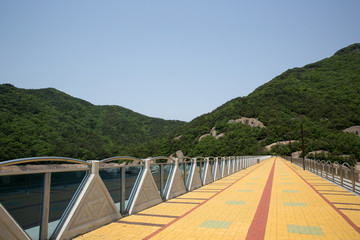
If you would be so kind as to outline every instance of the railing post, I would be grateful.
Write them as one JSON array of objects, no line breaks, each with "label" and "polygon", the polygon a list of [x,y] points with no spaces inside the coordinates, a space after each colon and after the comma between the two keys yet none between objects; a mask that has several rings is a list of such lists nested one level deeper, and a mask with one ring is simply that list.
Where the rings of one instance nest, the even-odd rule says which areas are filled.
[{"label": "railing post", "polygon": [[343,176],[342,165],[340,165],[340,181],[342,187],[343,185]]},{"label": "railing post", "polygon": [[327,180],[328,172],[328,166],[326,166],[325,173],[325,177]]},{"label": "railing post", "polygon": [[335,170],[334,164],[332,162],[331,166],[332,170],[332,181],[335,182],[334,180]]},{"label": "railing post", "polygon": [[315,172],[315,162],[316,161],[312,160],[312,172]]},{"label": "railing post", "polygon": [[320,174],[322,175],[320,175],[322,178],[323,174],[323,165],[324,164],[320,163],[321,167],[320,170]]},{"label": "railing post", "polygon": [[187,180],[186,167],[186,162],[185,164],[186,159],[183,163],[180,164],[183,164],[184,174],[184,180],[183,178],[184,182],[185,187],[186,185]]},{"label": "railing post", "polygon": [[43,185],[43,189],[42,208],[42,212],[40,230],[40,238],[41,240],[48,239],[48,227],[49,215],[50,195],[51,177],[51,173],[49,172],[45,172],[47,173],[44,173]]},{"label": "railing post", "polygon": [[124,166],[122,167],[121,168],[121,203],[120,210],[121,214],[124,214],[125,212],[125,200],[126,202],[125,197],[126,192],[125,177],[125,166]]},{"label": "railing post", "polygon": [[352,187],[352,191],[355,192],[355,172],[354,168],[356,167],[351,167],[351,175]]}]

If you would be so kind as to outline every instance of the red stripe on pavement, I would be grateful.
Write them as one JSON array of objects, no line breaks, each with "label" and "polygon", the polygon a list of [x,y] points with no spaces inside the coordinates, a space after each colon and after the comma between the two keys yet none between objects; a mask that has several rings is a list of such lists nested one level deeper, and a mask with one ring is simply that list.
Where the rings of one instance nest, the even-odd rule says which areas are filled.
[{"label": "red stripe on pavement", "polygon": [[283,163],[288,167],[294,172],[306,183],[324,200],[326,202],[338,213],[342,216],[344,220],[348,222],[352,227],[355,230],[360,234],[360,230],[358,226],[353,222],[352,222],[350,218],[348,217],[343,213],[333,204],[326,198],[316,189],[307,181],[298,173],[285,162]]},{"label": "red stripe on pavement", "polygon": [[251,224],[248,232],[246,238],[248,240],[253,240],[264,239],[269,210],[270,204],[271,192],[273,183],[274,171],[275,167],[276,159],[275,159],[268,179],[261,198],[257,209],[253,220]]},{"label": "red stripe on pavement", "polygon": [[151,234],[142,239],[145,240],[149,239],[153,237],[173,224],[179,220],[183,218],[201,206],[225,190],[232,186],[239,181],[263,165],[265,163],[262,163],[257,167],[249,172],[245,175],[240,178],[225,188],[215,194],[203,202],[191,209],[190,210],[179,217],[173,220],[167,224]]}]

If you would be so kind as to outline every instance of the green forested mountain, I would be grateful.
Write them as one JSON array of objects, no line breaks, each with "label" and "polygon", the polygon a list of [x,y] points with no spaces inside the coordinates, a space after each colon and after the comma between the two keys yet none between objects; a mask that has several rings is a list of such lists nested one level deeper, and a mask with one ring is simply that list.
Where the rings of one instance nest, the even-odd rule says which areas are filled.
[{"label": "green forested mountain", "polygon": [[[289,140],[300,140],[300,121],[303,121],[305,145],[305,153],[319,150],[328,151],[330,159],[342,161],[340,156],[346,155],[353,160],[360,158],[360,137],[353,133],[345,133],[341,130],[360,124],[360,44],[353,44],[337,52],[331,57],[302,67],[288,70],[267,83],[261,86],[248,96],[234,99],[226,103],[208,114],[203,115],[186,124],[174,135],[170,138],[159,141],[156,146],[159,154],[169,154],[181,149],[185,155],[193,156],[200,155],[216,155],[257,154],[269,152],[263,147],[269,144],[280,141]],[[240,117],[255,118],[264,124],[266,128],[252,127],[246,124],[231,123],[227,121],[242,118]],[[272,153],[290,154],[290,147],[281,145],[273,148]],[[216,138],[212,136],[207,136],[198,141],[199,137],[209,132],[215,127],[217,134],[224,133],[224,137]],[[299,143],[292,143],[292,152],[299,151],[301,148]],[[153,145],[147,149],[154,149]]]},{"label": "green forested mountain", "polygon": [[[354,44],[336,52],[333,56],[300,68],[290,69],[263,85],[247,96],[236,98],[222,105],[210,113],[200,116],[188,123],[150,118],[118,106],[95,106],[85,101],[72,97],[54,89],[26,90],[17,88],[9,84],[0,85],[0,160],[24,157],[51,155],[72,157],[82,159],[100,159],[116,155],[129,155],[137,157],[143,157],[172,154],[180,149],[187,156],[208,155],[220,156],[225,155],[258,154],[290,154],[289,146],[279,145],[268,150],[265,146],[280,141],[293,140],[291,153],[301,150],[300,120],[303,122],[306,154],[313,151],[328,151],[327,155],[316,156],[342,162],[346,157],[350,163],[360,159],[360,135],[342,132],[347,128],[360,125],[360,44]],[[254,121],[259,121],[259,128],[250,124]]]},{"label": "green forested mountain", "polygon": [[20,89],[8,84],[1,84],[0,92],[0,160],[5,160],[24,157],[53,155],[83,159],[100,159],[113,156],[126,154],[133,145],[139,145],[153,138],[159,138],[165,134],[170,132],[175,128],[185,123],[180,121],[172,121],[147,117],[120,106],[96,106],[82,100],[78,99],[52,88],[35,90]]}]

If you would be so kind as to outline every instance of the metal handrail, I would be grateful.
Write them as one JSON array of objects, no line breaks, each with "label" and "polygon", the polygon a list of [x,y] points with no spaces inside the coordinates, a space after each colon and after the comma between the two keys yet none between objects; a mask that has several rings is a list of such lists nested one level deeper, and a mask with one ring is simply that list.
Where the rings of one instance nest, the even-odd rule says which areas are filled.
[{"label": "metal handrail", "polygon": [[72,158],[60,157],[48,157],[44,156],[46,157],[37,157],[23,158],[11,160],[0,162],[0,167],[13,165],[26,163],[35,162],[58,161],[75,163],[82,164],[84,164],[90,166],[91,166],[91,163],[81,160]]},{"label": "metal handrail", "polygon": [[175,161],[173,158],[164,156],[157,156],[159,157],[154,157],[148,160],[151,162],[155,162],[155,160],[163,159],[170,160],[173,164]]},{"label": "metal handrail", "polygon": [[137,161],[142,163],[146,162],[143,160],[138,158],[127,156],[117,156],[115,157],[108,158],[101,160],[100,159],[100,163],[111,162],[111,161],[120,160],[128,160]]},{"label": "metal handrail", "polygon": [[[345,162],[341,165],[343,166],[348,167],[350,170],[352,168],[350,164],[346,162]],[[347,165],[348,166],[346,166],[346,165]]]},{"label": "metal handrail", "polygon": [[185,156],[178,158],[179,163],[181,162],[179,161],[185,159],[185,161],[181,161],[182,163],[185,162],[186,162],[186,160],[194,161],[193,160],[193,158]]}]

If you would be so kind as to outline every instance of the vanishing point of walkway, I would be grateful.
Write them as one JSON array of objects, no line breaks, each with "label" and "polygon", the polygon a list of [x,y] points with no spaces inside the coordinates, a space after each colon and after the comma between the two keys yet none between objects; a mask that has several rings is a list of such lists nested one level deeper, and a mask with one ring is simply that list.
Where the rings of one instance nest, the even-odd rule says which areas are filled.
[{"label": "vanishing point of walkway", "polygon": [[271,158],[261,163],[250,167],[208,185],[135,214],[125,217],[86,234],[79,236],[77,240],[88,239],[226,239],[345,239],[360,239],[360,197],[322,178],[280,158]]}]

